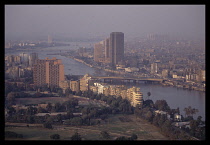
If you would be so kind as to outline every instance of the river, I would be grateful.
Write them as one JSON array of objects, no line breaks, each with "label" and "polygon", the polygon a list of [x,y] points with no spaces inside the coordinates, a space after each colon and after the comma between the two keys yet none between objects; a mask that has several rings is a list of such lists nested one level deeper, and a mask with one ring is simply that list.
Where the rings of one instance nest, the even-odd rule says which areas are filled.
[{"label": "river", "polygon": [[[202,120],[205,120],[205,92],[201,92],[192,90],[191,91],[173,87],[159,85],[157,84],[147,84],[141,83],[143,84],[129,84],[128,87],[135,86],[136,86],[140,87],[141,91],[143,94],[144,99],[148,99],[147,94],[147,92],[151,92],[151,97],[150,95],[149,99],[152,99],[155,104],[156,99],[157,100],[163,99],[166,100],[169,106],[174,109],[179,108],[182,115],[185,115],[184,111],[183,111],[185,107],[191,106],[191,107],[199,110],[199,112],[193,116],[196,120],[198,116],[202,116]],[[70,46],[63,46],[42,48],[38,48],[27,50],[19,50],[13,51],[6,49],[5,52],[5,56],[8,55],[18,55],[23,52],[29,54],[34,52],[38,53],[38,55],[40,59],[44,59],[47,57],[51,58],[54,57],[61,59],[65,69],[65,74],[78,75],[84,75],[88,73],[91,75],[97,75],[102,73],[104,74],[105,72],[97,70],[97,69],[86,66],[86,65],[64,56],[56,55],[46,55],[49,54],[58,53],[61,51],[62,53],[70,50],[74,50],[79,48],[80,47],[88,47],[93,46],[93,43],[88,42],[80,43],[75,42],[77,43],[72,42]]]}]

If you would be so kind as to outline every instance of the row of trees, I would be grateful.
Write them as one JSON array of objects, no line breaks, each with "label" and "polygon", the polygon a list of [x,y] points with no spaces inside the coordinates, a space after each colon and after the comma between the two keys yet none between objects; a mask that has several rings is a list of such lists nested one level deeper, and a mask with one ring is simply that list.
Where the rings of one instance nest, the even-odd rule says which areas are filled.
[{"label": "row of trees", "polygon": [[5,131],[5,138],[23,138],[23,135],[21,134],[19,134],[15,132],[9,131]]},{"label": "row of trees", "polygon": [[92,92],[94,91],[86,91],[80,96],[92,99],[101,100],[107,103],[110,107],[111,111],[110,113],[114,114],[118,113],[133,114],[133,109],[134,109],[131,105],[129,101],[126,99],[122,99],[122,98],[120,95],[119,97],[108,95],[110,96],[106,96],[103,94],[96,94]]},{"label": "row of trees", "polygon": [[[137,138],[138,138],[136,134],[133,133],[130,137],[121,136],[116,138],[116,140],[137,140]],[[104,140],[108,140],[112,138],[112,136],[106,131],[101,131],[99,135],[100,138]],[[77,132],[76,132],[70,137],[72,141],[73,140],[82,140],[82,139],[81,135]],[[50,135],[50,138],[55,140],[59,140],[60,139],[60,135],[58,134],[54,134]]]},{"label": "row of trees", "polygon": [[165,135],[172,139],[180,139],[182,140],[187,139],[187,140],[191,138],[190,135],[197,137],[200,139],[205,139],[205,129],[203,128],[201,128],[198,126],[205,123],[201,120],[202,117],[200,116],[196,119],[198,120],[194,120],[192,116],[191,117],[189,116],[195,114],[196,111],[197,113],[196,109],[190,107],[183,109],[186,111],[188,111],[188,117],[183,119],[186,121],[190,121],[190,130],[189,128],[185,128],[181,129],[177,128],[172,125],[172,120],[168,118],[166,114],[156,114],[155,115],[154,110],[158,109],[159,110],[168,112],[168,114],[173,114],[178,113],[179,115],[180,111],[179,108],[175,109],[170,109],[170,108],[165,100],[157,100],[154,104],[152,100],[146,100],[145,102],[144,100],[144,104],[142,107],[138,106],[135,108],[134,113],[136,117],[138,117],[142,118],[146,120],[152,124],[160,128],[161,132]]}]

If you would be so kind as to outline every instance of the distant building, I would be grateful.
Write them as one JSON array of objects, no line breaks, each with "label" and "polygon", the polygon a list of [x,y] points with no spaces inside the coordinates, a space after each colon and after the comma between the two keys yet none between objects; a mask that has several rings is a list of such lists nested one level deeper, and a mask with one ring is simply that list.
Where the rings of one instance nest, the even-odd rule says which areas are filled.
[{"label": "distant building", "polygon": [[141,105],[139,106],[143,105],[143,93],[140,92],[140,88],[134,87],[133,87],[127,90],[127,97],[129,101],[130,101],[132,106],[136,107],[136,105]]},{"label": "distant building", "polygon": [[102,40],[101,42],[94,44],[94,61],[97,62],[104,62],[105,57],[104,52],[104,44]]},{"label": "distant building", "polygon": [[48,44],[52,44],[53,40],[51,35],[48,35]]},{"label": "distant building", "polygon": [[15,56],[14,58],[14,62],[19,63],[21,63],[21,57],[19,56]]},{"label": "distant building", "polygon": [[80,90],[80,81],[78,80],[74,81],[70,81],[70,88],[72,91],[79,92]]},{"label": "distant building", "polygon": [[12,66],[14,67],[11,67],[7,70],[6,70],[5,74],[10,78],[14,78],[12,79],[17,78],[21,75],[19,74],[20,72],[20,67],[16,66]]},{"label": "distant building", "polygon": [[110,38],[106,38],[104,41],[105,57],[105,63],[111,63],[110,50]]},{"label": "distant building", "polygon": [[124,33],[120,32],[112,32],[110,35],[110,42],[109,49],[110,47],[109,56],[110,56],[112,65],[114,65],[114,66],[120,62],[124,60]]},{"label": "distant building", "polygon": [[122,64],[124,61],[124,33],[120,32],[113,32],[109,35],[111,36],[100,42],[95,44],[94,47],[94,61],[96,62],[100,62],[108,64],[112,64],[110,65],[115,66],[118,64]]},{"label": "distant building", "polygon": [[84,76],[84,77],[80,79],[80,91],[85,92],[83,91],[88,91],[89,89],[89,82],[91,78],[92,77],[88,74],[87,74],[85,75]]},{"label": "distant building", "polygon": [[159,73],[159,69],[160,63],[161,62],[157,61],[156,62],[151,64],[151,74],[155,74]]},{"label": "distant building", "polygon": [[164,78],[168,78],[169,74],[169,70],[167,69],[163,69],[162,72],[162,77]]},{"label": "distant building", "polygon": [[66,89],[70,89],[70,81],[68,80],[64,80],[59,82],[59,87],[62,88],[64,94],[66,90]]},{"label": "distant building", "polygon": [[200,70],[198,74],[197,80],[201,82],[205,81],[206,80],[205,75],[205,70]]},{"label": "distant building", "polygon": [[65,80],[64,77],[64,65],[63,65],[61,60],[59,59],[53,58],[51,59],[48,58],[44,59],[37,59],[33,69],[33,76],[34,84],[38,86],[46,85],[47,83],[48,87],[54,86],[55,87],[59,87],[59,84],[60,82]]},{"label": "distant building", "polygon": [[29,56],[29,66],[33,66],[38,58],[38,54],[36,53],[31,53]]}]

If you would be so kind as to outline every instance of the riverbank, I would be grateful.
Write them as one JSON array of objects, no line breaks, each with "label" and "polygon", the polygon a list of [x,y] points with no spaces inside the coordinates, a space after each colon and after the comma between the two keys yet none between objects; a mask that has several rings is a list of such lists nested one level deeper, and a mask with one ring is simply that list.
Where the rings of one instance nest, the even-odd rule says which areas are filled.
[{"label": "riverbank", "polygon": [[[178,85],[176,81],[174,81],[164,80],[166,81],[159,83],[163,86],[168,86],[184,89],[189,90],[193,90],[198,91],[205,92],[205,88],[201,88],[193,86],[189,85],[191,84],[185,84],[187,83],[183,84],[185,85],[179,84]],[[64,57],[70,58],[76,61],[86,65],[92,68],[101,69],[99,70],[104,70],[105,72],[109,72],[114,73],[118,75],[125,75],[128,73],[121,71],[113,70],[105,68],[105,69],[101,67],[94,66],[90,64],[89,64],[82,60],[74,57],[72,56],[66,56]],[[138,75],[132,75],[133,77],[137,77],[139,78],[144,76]],[[131,75],[130,73],[129,75]]]}]

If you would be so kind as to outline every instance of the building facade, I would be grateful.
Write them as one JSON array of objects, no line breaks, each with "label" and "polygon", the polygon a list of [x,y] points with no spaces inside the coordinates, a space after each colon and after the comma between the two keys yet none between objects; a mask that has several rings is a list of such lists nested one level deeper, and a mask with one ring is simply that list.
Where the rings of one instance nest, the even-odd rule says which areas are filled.
[{"label": "building facade", "polygon": [[120,32],[112,32],[110,35],[110,44],[109,48],[110,46],[109,57],[110,55],[112,65],[115,65],[124,60],[124,33]]},{"label": "building facade", "polygon": [[70,81],[70,88],[72,91],[79,92],[80,90],[80,81],[78,80],[74,81]]},{"label": "building facade", "polygon": [[104,52],[104,44],[102,40],[101,42],[94,44],[94,61],[97,62],[104,62],[105,57]]},{"label": "building facade", "polygon": [[85,92],[83,91],[88,91],[89,89],[89,82],[91,78],[92,77],[88,74],[87,74],[85,75],[84,76],[84,77],[80,79],[80,91]]},{"label": "building facade", "polygon": [[49,59],[50,58],[42,59],[37,59],[33,69],[33,74],[34,84],[37,86],[48,85],[48,87],[54,86],[55,87],[59,87],[59,84],[60,82],[65,80],[64,73],[64,65],[63,65],[61,60],[54,57],[55,58]]},{"label": "building facade", "polygon": [[38,58],[38,54],[36,53],[31,53],[29,56],[29,66],[33,66]]},{"label": "building facade", "polygon": [[136,107],[136,105],[141,105],[139,106],[143,105],[143,95],[140,91],[140,88],[134,87],[133,87],[127,90],[127,98],[130,102],[132,106]]}]

